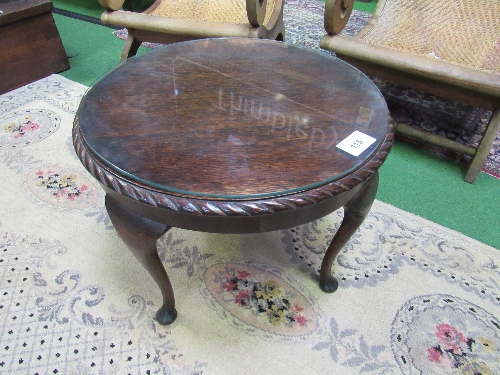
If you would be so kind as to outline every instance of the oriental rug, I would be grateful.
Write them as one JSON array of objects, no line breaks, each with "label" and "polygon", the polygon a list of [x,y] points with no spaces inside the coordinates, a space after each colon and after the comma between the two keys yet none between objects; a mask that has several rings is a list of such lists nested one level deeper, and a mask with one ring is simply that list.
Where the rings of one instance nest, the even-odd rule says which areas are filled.
[{"label": "oriental rug", "polygon": [[71,139],[72,122],[85,87],[55,75],[0,96],[0,171],[2,180],[0,235],[0,374],[200,374],[213,375],[236,374],[500,374],[500,255],[497,250],[457,233],[378,201],[365,222],[342,251],[332,269],[341,284],[334,294],[323,293],[318,286],[318,268],[326,246],[341,222],[342,210],[312,223],[282,231],[252,235],[220,235],[173,229],[158,241],[159,254],[168,271],[176,294],[178,318],[171,326],[161,326],[152,318],[161,303],[159,289],[117,236],[104,209],[104,193],[80,163],[73,150]]},{"label": "oriental rug", "polygon": [[[373,80],[380,89],[388,103],[393,118],[398,122],[407,124],[417,129],[440,135],[468,146],[476,148],[491,116],[491,112],[468,106],[377,79]],[[286,30],[286,43],[316,50],[333,55],[332,53],[320,49],[320,39],[325,34],[324,27],[324,13],[325,3],[317,0],[285,0],[284,19]],[[499,133],[482,170],[490,175],[500,178],[500,133]],[[353,35],[367,23],[370,18],[371,14],[354,10],[342,34]],[[461,155],[433,146],[425,145],[405,139],[410,142],[415,143],[421,147],[456,161],[468,164],[471,157]],[[122,39],[126,39],[127,34],[126,30],[119,30],[114,33]],[[142,43],[147,47],[156,48],[158,44]]]}]

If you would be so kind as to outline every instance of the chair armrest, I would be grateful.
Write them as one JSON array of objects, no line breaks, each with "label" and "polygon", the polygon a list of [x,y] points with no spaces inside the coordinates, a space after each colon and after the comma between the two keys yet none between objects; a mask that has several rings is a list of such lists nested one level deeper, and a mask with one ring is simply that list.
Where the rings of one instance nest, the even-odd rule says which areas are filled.
[{"label": "chair armrest", "polygon": [[455,86],[457,90],[466,89],[492,97],[494,97],[497,102],[500,98],[500,74],[466,67],[445,60],[416,55],[370,44],[354,38],[340,35],[326,35],[321,39],[320,48],[334,52],[338,55],[361,61],[421,77],[424,79],[429,79]]},{"label": "chair armrest", "polygon": [[325,29],[329,34],[334,35],[340,34],[343,29],[347,23],[353,10],[354,0],[326,0],[325,8],[324,21],[324,25]]},{"label": "chair armrest", "polygon": [[264,22],[266,14],[267,0],[246,0],[246,9],[248,18],[250,25],[255,26],[262,26]]},{"label": "chair armrest", "polygon": [[194,20],[184,19],[177,19],[166,17],[158,17],[147,14],[124,11],[104,11],[100,18],[103,24],[155,32],[166,33],[177,35],[191,36],[197,38],[237,37],[258,37],[254,28],[246,24],[224,24],[213,22],[202,22]]},{"label": "chair armrest", "polygon": [[126,0],[98,0],[99,4],[104,8],[110,10],[117,10],[121,9],[125,1]]}]

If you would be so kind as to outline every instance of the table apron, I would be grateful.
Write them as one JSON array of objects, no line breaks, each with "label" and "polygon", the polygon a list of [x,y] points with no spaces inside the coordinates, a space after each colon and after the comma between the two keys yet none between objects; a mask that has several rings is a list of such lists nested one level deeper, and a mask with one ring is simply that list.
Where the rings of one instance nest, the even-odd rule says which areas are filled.
[{"label": "table apron", "polygon": [[270,214],[246,215],[232,215],[224,216],[193,214],[155,206],[122,195],[103,185],[104,189],[108,195],[120,204],[132,211],[148,219],[173,227],[203,232],[234,234],[257,233],[287,229],[316,220],[333,212],[347,204],[360,190],[367,181],[363,181],[350,190],[333,197],[301,207]]}]

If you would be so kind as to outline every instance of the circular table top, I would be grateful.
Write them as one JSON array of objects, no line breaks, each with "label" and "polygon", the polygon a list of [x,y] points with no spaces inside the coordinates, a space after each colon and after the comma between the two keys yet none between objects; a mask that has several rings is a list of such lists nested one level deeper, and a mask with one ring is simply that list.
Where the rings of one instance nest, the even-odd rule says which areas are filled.
[{"label": "circular table top", "polygon": [[223,199],[251,199],[272,198],[308,190],[333,182],[352,173],[373,157],[388,132],[389,120],[386,103],[376,86],[361,72],[342,61],[327,55],[273,41],[250,39],[209,39],[174,44],[159,48],[145,55],[127,60],[93,86],[83,98],[76,119],[83,142],[91,154],[115,173],[141,185],[175,195],[194,198]]}]

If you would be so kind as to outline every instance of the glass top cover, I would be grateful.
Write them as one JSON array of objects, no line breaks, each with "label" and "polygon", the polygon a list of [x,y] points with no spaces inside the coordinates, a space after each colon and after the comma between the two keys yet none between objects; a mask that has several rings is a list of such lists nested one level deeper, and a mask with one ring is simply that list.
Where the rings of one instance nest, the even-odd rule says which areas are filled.
[{"label": "glass top cover", "polygon": [[117,173],[137,182],[175,195],[219,199],[251,199],[275,197],[314,188],[346,176],[371,158],[386,134],[389,122],[387,106],[378,89],[364,74],[342,61],[319,52],[315,52],[273,41],[242,39],[211,39],[167,45],[142,56],[130,59],[107,75],[89,90],[82,101],[77,117],[84,143],[92,154]]}]

